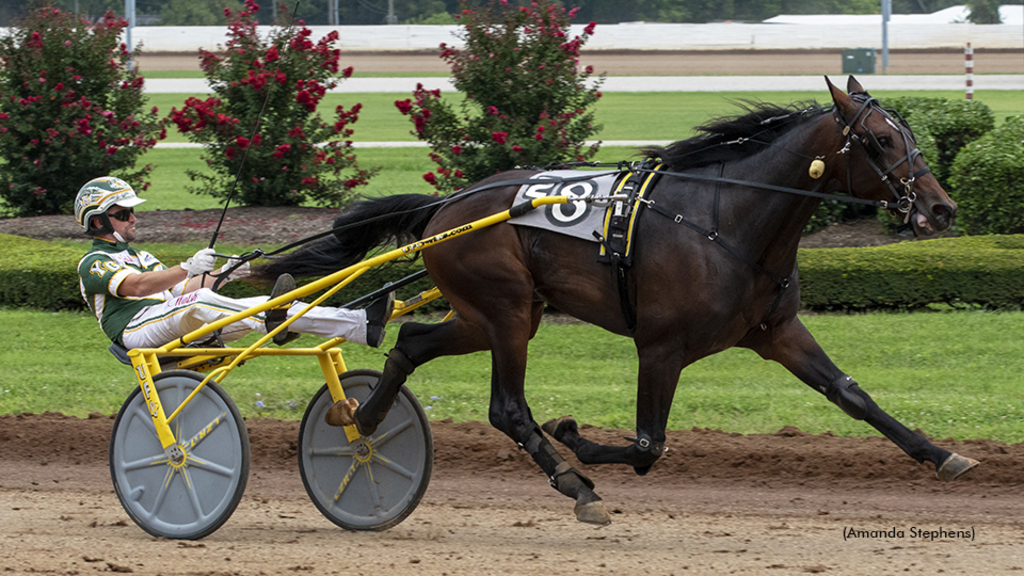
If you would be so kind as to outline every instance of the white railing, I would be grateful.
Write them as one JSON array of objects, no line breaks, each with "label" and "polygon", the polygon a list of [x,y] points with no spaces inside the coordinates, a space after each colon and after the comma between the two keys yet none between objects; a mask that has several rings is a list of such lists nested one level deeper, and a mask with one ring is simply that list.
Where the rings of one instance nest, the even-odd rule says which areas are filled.
[{"label": "white railing", "polygon": [[[838,49],[881,46],[881,16],[876,24],[862,19],[837,26],[791,23],[718,23],[704,24],[628,23],[599,25],[594,36],[587,42],[585,50],[746,50]],[[1024,29],[1019,24],[977,25],[966,23],[926,24],[896,21],[889,23],[889,49],[962,49],[968,42],[976,49],[1024,49]],[[334,29],[341,36],[335,47],[345,51],[402,51],[435,50],[441,42],[458,45],[455,26],[394,25],[390,26],[310,26],[315,41]],[[133,28],[133,43],[141,43],[146,53],[191,53],[200,49],[216,50],[226,42],[227,27],[171,27],[146,26]],[[572,35],[582,34],[582,26],[572,26]],[[0,28],[0,36],[7,30]]]}]

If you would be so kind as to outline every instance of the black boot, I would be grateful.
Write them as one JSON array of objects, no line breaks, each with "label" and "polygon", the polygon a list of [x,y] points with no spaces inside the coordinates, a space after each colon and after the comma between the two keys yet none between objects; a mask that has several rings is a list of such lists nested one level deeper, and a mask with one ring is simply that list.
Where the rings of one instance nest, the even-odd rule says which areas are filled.
[{"label": "black boot", "polygon": [[380,347],[383,342],[385,335],[385,324],[390,320],[394,310],[395,299],[394,292],[390,292],[384,297],[372,302],[366,309],[366,339],[367,345],[376,348]]}]

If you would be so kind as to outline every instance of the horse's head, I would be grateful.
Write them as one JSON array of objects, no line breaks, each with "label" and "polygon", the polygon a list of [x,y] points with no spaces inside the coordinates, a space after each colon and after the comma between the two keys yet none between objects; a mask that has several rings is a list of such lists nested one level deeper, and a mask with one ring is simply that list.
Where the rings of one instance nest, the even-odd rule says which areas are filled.
[{"label": "horse's head", "polygon": [[854,77],[850,75],[846,94],[826,79],[835,105],[834,114],[846,143],[842,152],[848,154],[847,175],[848,192],[856,196],[888,202],[890,211],[903,217],[913,225],[916,234],[929,234],[949,228],[953,221],[957,207],[931,172],[916,146],[914,136],[909,126],[897,113],[882,109],[876,100],[868,94]]}]

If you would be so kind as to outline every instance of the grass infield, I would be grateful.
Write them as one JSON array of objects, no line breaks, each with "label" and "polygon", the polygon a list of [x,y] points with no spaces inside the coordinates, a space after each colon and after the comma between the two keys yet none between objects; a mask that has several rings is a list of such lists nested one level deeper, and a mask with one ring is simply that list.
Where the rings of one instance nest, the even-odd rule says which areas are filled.
[{"label": "grass infield", "polygon": [[[802,319],[840,368],[855,378],[880,406],[912,429],[919,428],[934,438],[987,438],[1010,443],[1024,441],[1024,354],[1020,354],[1024,333],[1024,313],[959,312],[902,314],[810,315]],[[5,368],[0,385],[0,413],[56,411],[81,417],[93,412],[114,414],[135,384],[133,373],[110,355],[95,319],[86,314],[0,309],[0,321],[8,330],[0,361]],[[670,429],[711,428],[740,433],[773,433],[788,424],[809,432],[856,436],[878,435],[872,427],[850,418],[780,366],[744,349],[735,349],[701,360],[682,371],[669,422]],[[589,325],[545,321],[530,346],[525,392],[537,421],[572,413],[582,423],[627,429],[634,428],[637,362],[633,342]],[[312,357],[267,357],[254,359],[230,374],[223,383],[245,416],[300,420],[307,401],[322,384],[322,374]],[[489,352],[438,359],[418,368],[408,382],[431,418],[487,421],[490,371]],[[382,351],[351,344],[343,346],[348,369],[383,367]],[[391,349],[399,330],[393,324],[382,350]],[[320,340],[305,335],[291,345],[312,346]]]}]

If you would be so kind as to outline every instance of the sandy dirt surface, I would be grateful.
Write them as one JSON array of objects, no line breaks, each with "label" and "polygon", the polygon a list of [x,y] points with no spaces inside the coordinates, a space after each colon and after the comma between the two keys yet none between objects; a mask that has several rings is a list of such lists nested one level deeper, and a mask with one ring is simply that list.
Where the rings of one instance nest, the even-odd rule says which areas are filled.
[{"label": "sandy dirt surface", "polygon": [[[941,445],[983,461],[983,465],[955,483],[938,482],[929,466],[916,464],[886,440],[809,436],[790,426],[773,435],[744,436],[709,430],[670,431],[668,452],[645,478],[620,467],[581,467],[595,482],[615,520],[609,527],[595,527],[574,521],[571,501],[557,494],[526,455],[485,423],[432,422],[435,450],[434,476],[421,504],[405,522],[385,532],[347,532],[326,521],[306,497],[296,464],[297,421],[247,420],[253,454],[248,487],[235,514],[219,531],[196,543],[152,538],[131,522],[113,492],[107,465],[107,445],[113,417],[96,414],[86,420],[47,414],[0,416],[0,553],[4,574],[86,574],[116,572],[151,575],[362,574],[486,575],[551,574],[773,574],[1019,574],[1024,568],[1024,503],[1021,499],[1024,446],[982,441],[938,441]],[[620,444],[627,431],[584,428],[584,433],[601,442]],[[870,534],[850,538],[850,529]]]},{"label": "sandy dirt surface", "polygon": [[[745,75],[838,74],[842,72],[842,56],[840,50],[800,51],[583,51],[580,63],[593,66],[597,74],[605,73],[611,76],[648,75]],[[342,66],[353,66],[356,72],[420,73],[429,72],[449,72],[449,67],[434,53],[387,53],[343,52],[341,58]],[[959,74],[964,72],[964,56],[962,50],[890,51],[888,74]],[[975,74],[998,73],[1024,73],[1024,57],[1019,50],[988,51],[978,49],[973,57]],[[142,70],[199,70],[199,59],[195,54],[144,54],[138,59]],[[882,74],[882,58],[879,50],[876,62],[876,72]]]}]

